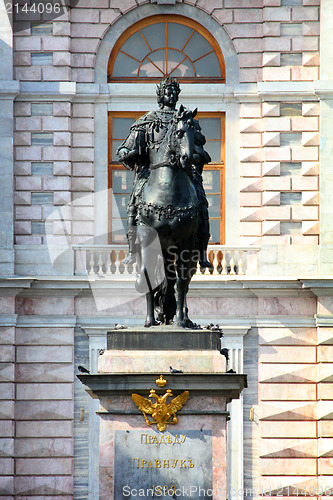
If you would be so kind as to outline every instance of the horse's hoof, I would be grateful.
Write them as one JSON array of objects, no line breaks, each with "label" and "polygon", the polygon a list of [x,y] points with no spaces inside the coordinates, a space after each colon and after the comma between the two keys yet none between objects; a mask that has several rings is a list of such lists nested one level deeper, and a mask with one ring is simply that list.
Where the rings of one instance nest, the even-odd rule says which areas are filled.
[{"label": "horse's hoof", "polygon": [[154,318],[154,320],[146,320],[144,324],[144,327],[148,328],[152,326],[157,326],[161,323],[157,322]]},{"label": "horse's hoof", "polygon": [[173,324],[174,327],[186,328],[186,322],[183,320],[176,321],[178,320],[176,320]]}]

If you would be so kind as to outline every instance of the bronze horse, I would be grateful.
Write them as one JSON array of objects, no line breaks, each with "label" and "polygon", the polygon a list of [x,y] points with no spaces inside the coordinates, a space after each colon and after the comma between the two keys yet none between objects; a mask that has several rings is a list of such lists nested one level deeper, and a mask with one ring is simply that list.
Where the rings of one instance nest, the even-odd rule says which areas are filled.
[{"label": "bronze horse", "polygon": [[[147,306],[147,315],[145,323],[146,327],[158,324],[155,318],[154,309],[158,311],[157,321],[170,324],[176,314],[175,325],[183,327],[192,327],[193,323],[189,319],[187,314],[186,297],[190,281],[196,270],[199,254],[197,247],[196,234],[199,222],[199,202],[196,190],[192,181],[192,168],[194,147],[195,125],[194,120],[197,110],[193,112],[181,106],[159,149],[154,162],[150,167],[150,175],[143,189],[139,203],[138,226],[138,237],[140,252],[136,289],[141,292],[149,290],[146,294]],[[152,250],[152,243],[157,233],[161,251]],[[177,290],[177,299],[175,295],[175,286]]]}]

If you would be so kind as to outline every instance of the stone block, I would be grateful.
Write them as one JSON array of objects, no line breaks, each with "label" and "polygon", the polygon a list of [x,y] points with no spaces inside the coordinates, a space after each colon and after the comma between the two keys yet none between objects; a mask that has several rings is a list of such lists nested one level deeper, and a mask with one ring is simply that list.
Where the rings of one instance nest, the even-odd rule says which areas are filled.
[{"label": "stone block", "polygon": [[14,201],[15,205],[31,205],[31,192],[29,191],[18,191],[14,193]]},{"label": "stone block", "polygon": [[[12,420],[0,420],[0,436],[3,437],[14,437],[14,421]],[[1,404],[6,404],[6,402],[2,401]]]},{"label": "stone block", "polygon": [[240,117],[243,118],[260,118],[261,116],[261,107],[260,103],[241,103],[240,108]]},{"label": "stone block", "polygon": [[42,74],[41,67],[37,66],[30,66],[28,67],[19,67],[15,69],[15,77],[17,80],[24,81],[41,81],[42,77]]},{"label": "stone block", "polygon": [[[298,385],[313,383],[314,385],[317,381],[317,365],[301,364],[260,364],[259,369],[259,378],[260,382],[265,382],[265,386],[278,384],[291,383]],[[284,400],[284,398],[277,397],[276,400]],[[276,399],[272,397],[271,400]],[[286,400],[291,399],[287,397]]]},{"label": "stone block", "polygon": [[77,68],[94,68],[95,62],[95,55],[93,54],[73,54],[72,59],[72,67]]},{"label": "stone block", "polygon": [[72,41],[72,47],[71,49],[72,53],[84,53],[86,54],[91,53],[95,53],[97,52],[97,48],[100,41],[100,39],[98,38],[73,38]]},{"label": "stone block", "polygon": [[256,23],[247,24],[243,23],[237,24],[228,24],[225,28],[229,35],[232,39],[239,38],[258,38],[262,37],[262,24]]},{"label": "stone block", "polygon": [[56,52],[63,51],[70,51],[70,37],[62,36],[63,37],[44,36],[46,37],[42,37],[42,50],[45,51],[58,51]]},{"label": "stone block", "polygon": [[72,472],[72,458],[44,458],[40,459],[26,458],[18,458],[16,461],[16,475],[49,475],[51,470],[53,475],[70,475]]},{"label": "stone block", "polygon": [[16,423],[16,434],[17,438],[49,438],[53,437],[57,438],[68,438],[72,437],[72,423],[69,419],[64,421],[40,421],[36,422],[32,421],[24,421]]},{"label": "stone block", "polygon": [[264,51],[281,52],[279,51],[285,52],[289,52],[291,49],[291,38],[287,37],[280,37],[282,38],[274,37],[266,37],[263,42],[263,49]]},{"label": "stone block", "polygon": [[290,68],[288,67],[267,67],[263,68],[263,80],[266,81],[289,81],[290,79]]},{"label": "stone block", "polygon": [[5,383],[3,382],[1,383],[0,384],[0,400],[13,400],[15,396],[14,395],[14,384],[9,382]]},{"label": "stone block", "polygon": [[18,383],[16,386],[16,399],[19,400],[62,400],[71,400],[73,395],[73,388],[72,384],[46,383],[36,383],[22,384]]},{"label": "stone block", "polygon": [[287,132],[291,130],[291,123],[290,118],[286,117],[269,117],[263,119],[264,125],[264,130],[267,132]]},{"label": "stone block", "polygon": [[241,178],[240,181],[240,191],[243,192],[261,192],[262,190],[262,179],[260,178]]},{"label": "stone block", "polygon": [[320,345],[318,348],[318,358],[319,362],[326,363],[326,362],[331,363],[333,362],[333,346],[329,345]]},{"label": "stone block", "polygon": [[221,25],[231,23],[233,22],[233,12],[232,10],[220,9],[215,9],[212,14],[212,17],[218,21]]},{"label": "stone block", "polygon": [[78,132],[82,133],[87,132],[94,132],[94,119],[92,118],[73,118],[72,121],[72,128],[73,132]]},{"label": "stone block", "polygon": [[263,36],[266,37],[274,37],[272,36],[279,37],[280,35],[280,23],[278,22],[264,22],[263,25]]},{"label": "stone block", "polygon": [[30,66],[31,64],[31,53],[29,52],[25,52],[21,51],[23,52],[18,52],[14,53],[13,60],[13,64],[16,66]]},{"label": "stone block", "polygon": [[308,36],[306,37],[293,37],[292,40],[292,50],[295,51],[317,51],[319,48],[319,37],[312,37]]},{"label": "stone block", "polygon": [[29,132],[15,132],[14,135],[14,143],[15,145],[24,146],[30,146],[31,144],[31,133]]},{"label": "stone block", "polygon": [[55,117],[70,117],[71,115],[71,103],[67,101],[55,101],[53,104],[53,113]]},{"label": "stone block", "polygon": [[291,153],[291,157],[292,161],[302,161],[307,160],[314,161],[318,161],[319,157],[319,151],[318,147],[314,146],[305,146],[307,147],[299,146],[293,146],[292,149]]},{"label": "stone block", "polygon": [[[263,328],[265,327],[259,329],[259,341],[260,345],[316,345],[317,334],[315,328],[303,328],[299,327],[291,328],[282,327],[278,328]],[[279,367],[283,369],[282,365]],[[313,381],[317,381],[314,378]],[[291,366],[290,370],[293,368]],[[309,365],[309,369],[311,368]]]},{"label": "stone block", "polygon": [[73,172],[73,176],[76,177],[93,177],[94,175],[94,163],[82,162],[77,163],[73,162],[72,164]]},{"label": "stone block", "polygon": [[250,134],[246,133],[248,134],[241,134],[241,147],[246,148],[256,148],[261,147],[261,134],[259,133],[252,133]]},{"label": "stone block", "polygon": [[235,9],[234,14],[234,22],[237,23],[261,23],[263,19],[263,10],[258,8],[252,8],[248,9],[244,8],[245,9]]},{"label": "stone block", "polygon": [[264,236],[269,235],[280,235],[280,222],[274,221],[263,221],[262,226],[262,233]]},{"label": "stone block", "polygon": [[[72,107],[73,113],[73,117],[76,118],[93,118],[94,116],[94,105],[91,103],[73,103]],[[80,125],[82,125],[83,121],[82,122],[81,120]],[[73,120],[73,125],[75,122],[75,120]]]},{"label": "stone block", "polygon": [[301,206],[293,206],[291,210],[292,210],[292,220],[302,221],[304,220],[317,221],[319,216],[319,211],[317,206],[303,206],[299,205]]},{"label": "stone block", "polygon": [[16,131],[40,131],[41,129],[41,118],[35,117],[17,117],[15,121],[15,125]]},{"label": "stone block", "polygon": [[262,64],[262,58],[260,53],[256,53],[252,54],[239,54],[238,57],[240,68],[260,68]]},{"label": "stone block", "polygon": [[315,7],[305,6],[293,6],[292,9],[292,20],[295,21],[318,21],[319,19],[319,8],[314,6]]},{"label": "stone block", "polygon": [[72,80],[76,82],[85,83],[92,83],[94,80],[94,72],[92,68],[73,68],[72,71]]},{"label": "stone block", "polygon": [[318,131],[319,124],[318,119],[318,117],[314,116],[307,117],[295,116],[291,118],[291,126],[293,131]]},{"label": "stone block", "polygon": [[76,8],[72,8],[71,13],[71,22],[74,23],[98,23],[99,21],[100,14],[101,10],[94,8],[95,9],[90,8],[90,9],[86,8],[86,9],[82,8],[78,9]]},{"label": "stone block", "polygon": [[70,36],[70,24],[69,22],[65,22],[59,21],[61,22],[53,21],[52,25],[53,27],[53,35],[56,36]]},{"label": "stone block", "polygon": [[241,222],[240,225],[240,231],[241,235],[246,236],[261,236],[262,233],[261,222]]},{"label": "stone block", "polygon": [[94,190],[94,178],[88,177],[74,177],[72,180],[72,190],[75,191],[84,191],[93,192]]},{"label": "stone block", "polygon": [[56,131],[68,131],[70,128],[70,121],[68,117],[61,116],[55,117],[47,116],[43,116],[42,121],[42,129],[44,132],[49,131],[51,132]]},{"label": "stone block", "polygon": [[238,53],[249,53],[262,52],[263,48],[263,43],[262,39],[258,38],[253,38],[255,39],[249,38],[238,38],[234,39],[234,45],[237,52]]},{"label": "stone block", "polygon": [[93,134],[91,133],[73,133],[73,147],[93,147]]},{"label": "stone block", "polygon": [[308,67],[296,67],[296,66],[291,68],[292,78],[293,81],[310,81],[317,80],[319,77],[319,68],[314,66]]},{"label": "stone block", "polygon": [[241,166],[241,176],[244,177],[260,177],[261,175],[261,163],[251,163],[245,164],[247,163],[242,163]]},{"label": "stone block", "polygon": [[262,209],[255,208],[249,207],[241,207],[240,210],[240,220],[244,222],[250,222],[261,221],[262,219]]},{"label": "stone block", "polygon": [[294,346],[292,350],[291,348],[286,346],[262,346],[259,351],[260,355],[260,362],[271,363],[303,363],[301,362],[315,363],[315,348],[310,346]]},{"label": "stone block", "polygon": [[54,192],[54,204],[55,206],[62,205],[66,205],[70,203],[71,201],[71,193],[67,191],[58,191]]},{"label": "stone block", "polygon": [[265,7],[263,10],[263,20],[266,21],[290,21],[291,19],[291,8],[288,6],[277,7],[273,6],[275,7]]},{"label": "stone block", "polygon": [[273,220],[282,221],[286,221],[290,220],[290,207],[286,206],[265,206],[263,210],[263,219],[266,220],[270,220],[275,221]]},{"label": "stone block", "polygon": [[272,162],[283,162],[292,160],[291,156],[291,152],[290,148],[286,146],[284,147],[274,147],[266,146],[264,149],[264,157],[265,161]]},{"label": "stone block", "polygon": [[263,130],[263,122],[262,120],[247,118],[242,118],[240,121],[240,131],[243,133],[255,133],[262,132]]},{"label": "stone block", "polygon": [[255,207],[260,207],[261,205],[261,193],[259,192],[244,192],[240,193],[240,206]]},{"label": "stone block", "polygon": [[55,147],[44,147],[43,150],[43,160],[48,161],[70,161],[71,157],[71,149],[68,147],[62,146],[59,146]]},{"label": "stone block", "polygon": [[[6,457],[8,458],[0,458],[1,484],[4,477],[2,476],[9,476],[14,475],[14,459],[12,458]],[[9,497],[4,497],[8,500],[9,500]],[[4,492],[0,490],[2,494],[2,496]],[[5,492],[8,493],[8,492],[9,491]],[[1,488],[2,490],[2,485]]]},{"label": "stone block", "polygon": [[21,37],[15,37],[14,40],[14,46],[15,50],[19,51],[24,50],[22,51],[26,51],[28,46],[30,51],[40,51],[41,49],[41,38],[37,36],[31,36],[27,37],[23,36]]},{"label": "stone block", "polygon": [[291,178],[292,184],[292,190],[295,191],[318,191],[318,177],[314,176],[295,176]]},{"label": "stone block", "polygon": [[14,231],[15,235],[31,235],[31,221],[21,221],[19,222],[15,222],[14,225]]},{"label": "stone block", "polygon": [[16,496],[19,495],[25,496],[28,492],[34,491],[34,495],[46,498],[46,495],[73,495],[73,478],[69,476],[59,476],[53,475],[51,476],[18,476],[15,481]]},{"label": "stone block", "polygon": [[14,116],[16,117],[20,117],[20,116],[24,117],[28,117],[31,116],[31,103],[29,102],[21,101],[18,101],[14,102]]},{"label": "stone block", "polygon": [[46,66],[42,68],[42,79],[45,81],[71,81],[71,71],[70,67],[60,66],[62,67]]},{"label": "stone block", "polygon": [[279,458],[265,459],[260,459],[260,466],[261,474],[264,475],[288,476],[293,475],[316,475],[317,466],[315,458],[304,458],[306,459],[298,458],[285,458],[283,459]]},{"label": "stone block", "polygon": [[315,132],[302,132],[302,145],[305,146],[319,146],[319,133]]},{"label": "stone block", "polygon": [[266,191],[262,193],[262,202],[263,206],[279,206],[280,204],[280,193],[278,192],[274,192]]},{"label": "stone block", "polygon": [[85,147],[86,148],[81,147],[83,148],[73,148],[72,153],[72,160],[77,162],[82,161],[93,162],[94,160],[94,149]]},{"label": "stone block", "polygon": [[262,63],[264,67],[269,66],[267,67],[280,66],[280,52],[264,52],[262,56]]},{"label": "stone block", "polygon": [[320,34],[320,23],[318,22],[304,22],[302,23],[303,29],[303,35],[306,36],[319,36]]},{"label": "stone block", "polygon": [[240,158],[241,162],[259,162],[263,161],[263,154],[264,154],[262,149],[254,148],[244,148],[240,149]]},{"label": "stone block", "polygon": [[72,363],[73,350],[71,346],[19,346],[17,349],[17,362],[26,363],[49,363],[51,359],[53,363]]},{"label": "stone block", "polygon": [[[311,52],[304,52],[302,58],[302,62],[303,66],[319,66],[320,64],[320,57],[319,52],[315,53]],[[303,116],[306,116],[304,113]],[[307,103],[302,103],[305,104]],[[318,114],[320,113],[315,113]]]},{"label": "stone block", "polygon": [[280,162],[263,162],[262,167],[262,175],[265,176],[280,176]]},{"label": "stone block", "polygon": [[25,191],[23,190],[32,191],[40,190],[41,188],[41,177],[37,176],[25,177],[27,176],[18,176],[20,177],[16,177],[16,189],[20,191]]},{"label": "stone block", "polygon": [[73,228],[72,230],[74,235],[80,235],[89,236],[94,234],[94,225],[92,221],[74,221],[73,224]]},{"label": "stone block", "polygon": [[325,457],[323,458],[319,458],[318,469],[318,473],[321,475],[325,475],[330,476],[332,475],[333,465],[333,458],[331,457]]},{"label": "stone block", "polygon": [[297,384],[287,383],[280,384],[276,383],[261,383],[259,391],[261,400],[278,400],[307,401],[316,400],[316,384],[296,383]]},{"label": "stone block", "polygon": [[18,206],[20,207],[16,207],[15,211],[17,220],[23,219],[30,220],[40,220],[41,218],[41,207],[39,206],[29,206],[31,207],[25,206]]},{"label": "stone block", "polygon": [[262,116],[265,117],[276,117],[280,116],[280,105],[279,103],[271,102],[263,102],[262,105]]},{"label": "stone block", "polygon": [[324,420],[318,422],[319,426],[319,437],[323,438],[325,437],[330,439],[333,434],[333,420]]},{"label": "stone block", "polygon": [[332,394],[333,384],[331,383],[320,383],[318,387],[318,398],[321,400],[327,400],[332,401]]},{"label": "stone block", "polygon": [[53,137],[53,145],[56,146],[71,146],[71,133],[69,132],[54,132]]},{"label": "stone block", "polygon": [[298,421],[260,421],[260,433],[262,438],[293,438],[295,439],[300,438],[316,438],[316,422]]},{"label": "stone block", "polygon": [[107,25],[98,23],[98,24],[81,23],[77,24],[77,23],[71,25],[71,37],[74,39],[87,38],[96,39],[101,39],[104,33],[108,27]]},{"label": "stone block", "polygon": [[258,81],[262,81],[262,69],[260,68],[247,68],[245,69],[240,69],[240,82],[243,83],[257,83]]},{"label": "stone block", "polygon": [[70,66],[71,64],[71,56],[70,52],[53,52],[53,65],[56,66]]}]

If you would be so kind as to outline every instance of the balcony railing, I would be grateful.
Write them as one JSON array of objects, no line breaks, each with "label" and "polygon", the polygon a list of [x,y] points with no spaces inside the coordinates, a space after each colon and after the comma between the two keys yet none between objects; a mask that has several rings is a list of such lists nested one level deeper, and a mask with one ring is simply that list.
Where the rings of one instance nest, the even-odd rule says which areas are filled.
[{"label": "balcony railing", "polygon": [[[74,274],[114,279],[121,278],[135,279],[136,273],[136,266],[123,264],[124,259],[128,253],[128,247],[121,245],[73,245],[74,255]],[[240,247],[221,245],[209,245],[208,250],[209,259],[213,266],[212,269],[202,269],[198,266],[196,273],[193,279],[204,279],[222,276],[247,275],[258,275],[258,254],[260,249],[257,247]]]}]

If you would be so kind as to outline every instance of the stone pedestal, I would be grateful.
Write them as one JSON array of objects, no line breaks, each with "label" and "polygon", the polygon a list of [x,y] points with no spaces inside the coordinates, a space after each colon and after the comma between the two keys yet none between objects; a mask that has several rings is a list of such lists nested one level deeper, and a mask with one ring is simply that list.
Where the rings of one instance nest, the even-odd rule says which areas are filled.
[{"label": "stone pedestal", "polygon": [[[127,330],[108,334],[108,350],[99,357],[98,374],[78,376],[91,396],[100,400],[100,456],[99,499],[118,500],[128,498],[140,498],[225,500],[227,496],[226,458],[227,450],[226,422],[229,417],[226,404],[239,396],[246,383],[246,375],[226,372],[226,359],[219,351],[219,333],[165,328],[131,332]],[[157,397],[165,395],[170,391],[164,402],[169,404],[180,395],[188,393],[188,399],[167,420],[165,429],[157,429],[155,412],[149,411],[151,404],[156,404]],[[144,415],[141,407],[134,404],[133,393],[145,399]],[[170,365],[182,373],[170,373]],[[165,382],[162,387],[159,381],[161,377]],[[125,350],[125,345],[131,346]]]}]

